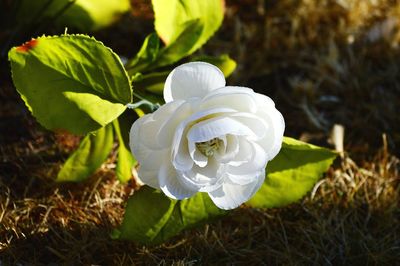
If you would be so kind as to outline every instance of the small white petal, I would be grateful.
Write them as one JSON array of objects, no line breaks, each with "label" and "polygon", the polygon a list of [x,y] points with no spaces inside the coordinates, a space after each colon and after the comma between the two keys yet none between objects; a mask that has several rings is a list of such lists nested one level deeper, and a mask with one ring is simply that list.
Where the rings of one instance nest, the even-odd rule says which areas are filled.
[{"label": "small white petal", "polygon": [[228,135],[224,136],[225,141],[224,142],[225,148],[223,153],[217,153],[215,156],[216,160],[221,163],[227,163],[231,161],[238,154],[239,150],[239,143],[238,136],[227,134]]},{"label": "small white petal", "polygon": [[253,131],[243,124],[234,119],[222,115],[199,122],[193,126],[188,132],[187,137],[189,141],[194,142],[202,142],[210,140],[228,134],[246,136],[250,136],[256,138],[256,136]]},{"label": "small white petal", "polygon": [[[148,114],[136,120],[132,126],[130,135],[131,139],[131,146],[134,147],[138,142],[150,149],[163,149],[171,146],[172,136],[167,142],[165,136],[164,137],[165,132],[159,130],[164,126],[165,122],[169,120],[171,116],[174,116],[175,112],[185,101],[175,101],[170,103],[169,103],[162,106],[152,114]],[[136,149],[132,149],[133,153],[137,156],[135,150]]]},{"label": "small white petal", "polygon": [[169,162],[165,162],[160,168],[158,175],[159,182],[160,188],[167,196],[174,199],[179,199],[177,200],[188,198],[194,195],[196,191],[188,189],[188,188],[180,183],[178,179],[178,174]]},{"label": "small white petal", "polygon": [[263,148],[268,154],[269,160],[272,160],[280,151],[283,139],[285,124],[282,114],[278,110],[274,108],[269,108],[267,109],[263,109],[256,113],[261,117],[263,117],[266,122],[269,126],[265,136],[263,139],[257,141]]},{"label": "small white petal", "polygon": [[196,164],[200,167],[204,167],[207,165],[208,161],[208,157],[202,154],[196,147],[195,143],[191,142],[189,142],[189,151],[190,155],[194,162]]},{"label": "small white petal", "polygon": [[[193,114],[194,110],[194,106],[196,106],[198,102],[194,101],[186,101],[177,108],[170,116],[160,127],[158,134],[158,139],[160,143],[167,143],[171,145],[175,132],[176,129],[180,123]],[[176,102],[182,102],[180,101],[173,101]]]},{"label": "small white petal", "polygon": [[173,155],[172,159],[172,163],[175,168],[180,171],[186,171],[190,170],[193,166],[194,162],[191,157],[189,152],[188,141],[185,137],[179,143],[179,145],[176,150],[176,151]]},{"label": "small white petal", "polygon": [[151,171],[146,171],[139,168],[138,174],[139,178],[143,183],[148,185],[154,188],[159,189],[160,187],[159,183],[158,176],[159,169]]},{"label": "small white petal", "polygon": [[133,124],[130,130],[129,139],[130,137],[129,144],[130,148],[132,152],[135,156],[136,158],[139,162],[148,156],[151,151],[149,148],[144,145],[141,139],[141,132],[142,124],[148,120],[151,116],[152,115],[148,114],[136,120]]},{"label": "small white petal", "polygon": [[254,113],[257,109],[257,102],[255,98],[255,94],[253,90],[249,88],[243,87],[228,86],[221,88],[212,91],[204,97],[200,104],[201,108],[212,108],[219,107],[225,105],[229,106],[231,108],[241,112],[249,112]]},{"label": "small white petal", "polygon": [[228,162],[226,163],[230,166],[234,166],[236,167],[250,161],[253,155],[253,150],[254,150],[251,144],[245,137],[239,135],[238,140],[238,152],[237,152],[235,157],[234,157]]},{"label": "small white petal", "polygon": [[164,99],[167,103],[174,100],[181,99],[186,100],[193,97],[202,98],[209,92],[211,91],[225,86],[225,79],[223,74],[220,69],[208,63],[202,62],[192,62],[181,65],[176,68],[168,75],[164,88]]},{"label": "small white petal", "polygon": [[215,159],[211,157],[208,162],[207,167],[200,167],[195,164],[190,171],[182,172],[180,176],[181,177],[180,181],[188,187],[195,189],[202,192],[213,190],[220,186],[224,179],[223,175],[225,166],[218,163]]},{"label": "small white petal", "polygon": [[261,186],[264,180],[265,176],[265,171],[263,171],[258,173],[253,182],[245,185],[241,185],[235,184],[226,179],[222,186],[215,190],[208,193],[213,202],[220,208],[228,210],[235,208],[239,206],[243,203],[249,200],[258,190]]},{"label": "small white petal", "polygon": [[251,151],[249,151],[249,155],[251,156],[248,160],[248,161],[238,166],[229,165],[227,171],[229,175],[236,176],[246,175],[253,172],[258,171],[265,168],[268,161],[267,153],[265,152],[261,146],[255,143],[250,143],[251,149]]},{"label": "small white petal", "polygon": [[228,115],[227,116],[234,119],[239,122],[245,125],[252,130],[257,139],[261,139],[266,136],[266,133],[268,130],[269,125],[265,122],[265,120],[260,117],[256,115],[251,113],[238,112],[236,113],[232,113]]},{"label": "small white petal", "polygon": [[262,108],[275,108],[275,104],[273,100],[269,97],[263,94],[255,93],[255,99],[257,103],[258,106]]}]

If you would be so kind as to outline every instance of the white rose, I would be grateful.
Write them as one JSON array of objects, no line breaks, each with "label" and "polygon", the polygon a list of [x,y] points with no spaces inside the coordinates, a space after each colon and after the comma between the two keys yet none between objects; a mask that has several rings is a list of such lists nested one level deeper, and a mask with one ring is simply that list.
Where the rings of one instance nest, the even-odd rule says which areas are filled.
[{"label": "white rose", "polygon": [[206,192],[218,207],[224,209],[232,209],[249,200],[261,186],[265,177],[266,163],[276,156],[281,147],[284,129],[284,120],[271,99],[248,88],[225,86],[224,74],[215,66],[202,62],[194,62],[181,65],[173,70],[167,78],[164,89],[165,104],[152,114],[148,114],[135,121],[130,132],[130,148],[140,164],[139,177],[145,184],[161,190],[168,196],[175,199],[189,198],[197,192]]}]

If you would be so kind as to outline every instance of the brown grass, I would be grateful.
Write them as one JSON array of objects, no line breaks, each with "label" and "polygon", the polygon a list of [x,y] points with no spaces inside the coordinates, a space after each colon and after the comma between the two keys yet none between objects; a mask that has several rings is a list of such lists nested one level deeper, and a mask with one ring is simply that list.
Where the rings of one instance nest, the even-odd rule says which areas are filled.
[{"label": "brown grass", "polygon": [[[238,61],[238,69],[228,82],[232,85],[246,85],[271,96],[286,118],[287,128],[286,134],[326,146],[334,123],[345,126],[345,155],[337,160],[326,175],[302,201],[281,209],[257,210],[243,207],[234,211],[222,220],[188,231],[160,246],[147,247],[128,242],[111,240],[109,234],[121,221],[126,200],[133,192],[133,184],[120,185],[112,171],[115,166],[112,156],[90,180],[81,184],[56,184],[52,181],[61,162],[76,144],[76,139],[66,136],[56,136],[42,129],[28,113],[10,85],[2,85],[0,94],[0,265],[84,264],[109,265],[153,264],[170,265],[214,264],[285,265],[396,265],[400,256],[400,182],[399,173],[400,121],[397,111],[400,101],[399,63],[400,5],[398,1],[329,0],[313,1],[299,1],[289,0],[273,1],[237,0],[227,2],[226,18],[222,29],[202,51],[214,54],[228,53]],[[126,34],[128,27],[126,23],[112,28],[112,33],[102,32],[99,36],[109,36],[107,44],[123,53],[129,54],[124,41],[116,37],[119,29]],[[146,1],[135,1],[146,14],[134,13],[143,20],[151,17]],[[1,84],[10,84],[8,74],[4,73]],[[143,37],[144,33],[134,29],[136,36]]]}]

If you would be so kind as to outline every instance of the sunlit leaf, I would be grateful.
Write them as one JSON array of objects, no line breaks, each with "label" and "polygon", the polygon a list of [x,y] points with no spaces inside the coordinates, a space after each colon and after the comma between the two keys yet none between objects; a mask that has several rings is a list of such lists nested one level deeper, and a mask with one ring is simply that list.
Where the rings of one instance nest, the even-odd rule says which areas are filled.
[{"label": "sunlit leaf", "polygon": [[204,25],[202,21],[197,19],[186,22],[183,26],[183,31],[178,35],[176,40],[167,46],[163,48],[160,52],[156,62],[152,66],[153,68],[160,67],[172,64],[178,61],[184,57],[190,55],[194,51],[193,49],[199,41],[201,39],[202,33],[204,30]]},{"label": "sunlit leaf", "polygon": [[18,23],[26,24],[29,26],[36,26],[47,23],[58,26],[60,28],[69,27],[76,28],[84,32],[96,30],[112,24],[120,15],[130,10],[130,0],[78,0],[74,1],[68,0],[20,0],[18,11],[16,15]]},{"label": "sunlit leaf", "polygon": [[165,42],[167,46],[174,42],[181,34],[186,27],[183,27],[188,21],[199,20],[204,27],[204,31],[202,32],[201,37],[193,46],[191,52],[195,51],[209,39],[220,26],[223,20],[224,6],[224,1],[220,0],[204,0],[200,1],[184,0],[172,0],[168,1],[162,0],[154,0],[152,1],[155,14],[155,28],[161,39]]},{"label": "sunlit leaf", "polygon": [[100,42],[83,35],[63,35],[52,37],[43,37],[36,39],[10,50],[9,55],[14,83],[21,96],[32,113],[42,125],[51,130],[64,130],[77,134],[84,134],[95,130],[111,122],[125,110],[125,104],[131,102],[131,88],[130,81],[118,56]]},{"label": "sunlit leaf", "polygon": [[168,198],[161,192],[146,186],[143,187],[130,198],[127,205],[123,222],[120,228],[113,233],[115,238],[132,240],[139,243],[152,244],[160,243],[177,234],[183,230],[211,220],[226,214],[227,212],[217,208],[213,203],[206,193],[198,193],[193,197],[189,199],[179,201]]},{"label": "sunlit leaf", "polygon": [[278,207],[286,205],[297,201],[303,197],[315,184],[327,170],[337,156],[337,154],[330,150],[309,144],[290,138],[284,138],[283,146],[280,152],[272,161],[268,163],[266,171],[267,175],[263,185],[251,200],[246,203],[248,206],[265,208]]},{"label": "sunlit leaf", "polygon": [[98,169],[107,158],[113,146],[114,138],[113,130],[111,124],[110,124],[86,136],[82,141],[78,147],[67,160],[58,174],[56,181],[63,182],[67,181],[78,182],[85,180]]},{"label": "sunlit leaf", "polygon": [[204,0],[200,1],[182,0],[173,0],[169,1],[161,0],[152,0],[155,16],[155,28],[157,33],[167,46],[159,52],[160,54],[154,67],[158,67],[171,64],[189,55],[201,47],[215,32],[220,26],[222,22],[224,13],[224,1],[220,0]]}]

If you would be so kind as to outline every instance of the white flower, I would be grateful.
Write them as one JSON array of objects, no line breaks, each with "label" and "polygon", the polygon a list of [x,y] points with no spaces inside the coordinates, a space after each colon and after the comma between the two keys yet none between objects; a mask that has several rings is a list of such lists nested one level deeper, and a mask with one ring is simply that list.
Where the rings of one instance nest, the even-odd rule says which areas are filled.
[{"label": "white flower", "polygon": [[226,86],[223,74],[216,66],[202,62],[194,62],[181,65],[173,70],[167,78],[164,89],[165,104],[152,114],[148,114],[135,121],[130,132],[130,145],[133,153],[140,164],[139,177],[145,184],[161,190],[168,196],[175,199],[189,198],[197,192],[207,192],[214,203],[221,209],[232,209],[249,200],[261,186],[265,177],[266,163],[276,156],[281,147],[284,129],[284,120],[271,99],[248,88]]}]

